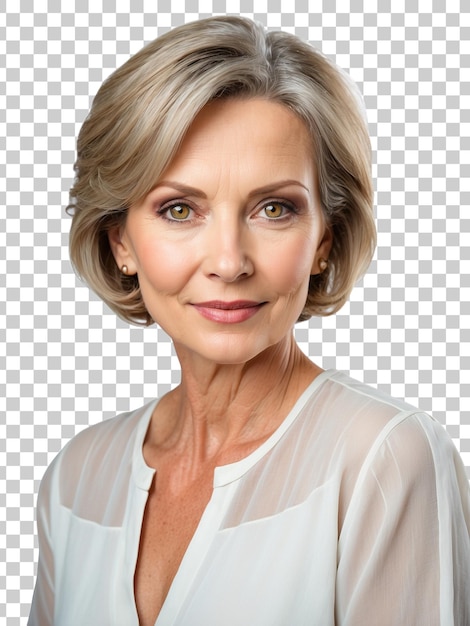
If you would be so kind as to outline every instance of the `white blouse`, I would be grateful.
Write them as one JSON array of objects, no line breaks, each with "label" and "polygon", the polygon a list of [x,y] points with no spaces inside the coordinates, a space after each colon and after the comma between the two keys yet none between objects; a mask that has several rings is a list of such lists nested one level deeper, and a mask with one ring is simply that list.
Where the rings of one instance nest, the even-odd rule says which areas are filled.
[{"label": "white blouse", "polygon": [[[184,556],[155,626],[368,626],[470,626],[470,492],[462,461],[443,427],[434,419],[336,371],[326,371],[313,381],[274,434],[244,460],[216,468],[212,496]],[[143,460],[142,446],[156,400],[140,409],[94,425],[77,435],[52,462],[42,482],[38,501],[39,561],[37,580],[29,622],[29,626],[133,626],[138,624],[133,585],[143,515],[154,472]]]}]

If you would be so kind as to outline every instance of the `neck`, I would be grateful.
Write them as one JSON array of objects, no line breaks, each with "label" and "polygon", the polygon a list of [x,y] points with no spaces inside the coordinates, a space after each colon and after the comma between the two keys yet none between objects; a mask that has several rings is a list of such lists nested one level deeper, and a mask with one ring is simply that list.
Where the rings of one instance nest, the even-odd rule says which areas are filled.
[{"label": "neck", "polygon": [[321,370],[305,356],[291,335],[277,345],[271,347],[251,361],[241,364],[216,364],[202,360],[197,356],[175,346],[181,365],[182,375],[181,384],[165,398],[166,413],[172,416],[171,420],[155,420],[159,425],[154,431],[152,438],[156,444],[191,455],[197,465],[212,460],[228,462],[236,460],[237,453],[250,447],[255,448],[274,432],[300,395]]}]

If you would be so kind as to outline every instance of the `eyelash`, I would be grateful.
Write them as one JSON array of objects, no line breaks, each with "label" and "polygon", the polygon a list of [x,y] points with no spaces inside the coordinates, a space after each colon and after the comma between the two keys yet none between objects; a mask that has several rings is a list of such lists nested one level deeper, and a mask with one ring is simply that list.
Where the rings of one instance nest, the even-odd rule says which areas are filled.
[{"label": "eyelash", "polygon": [[[257,211],[256,215],[271,205],[280,205],[286,212],[283,216],[275,218],[264,217],[266,220],[272,222],[281,222],[293,215],[297,215],[299,212],[295,205],[285,200],[280,200],[272,199],[263,204],[263,206]],[[184,219],[179,220],[167,217],[167,215],[171,209],[182,206],[183,207],[187,207],[193,214],[195,211],[188,202],[176,201],[159,208],[156,211],[159,216],[166,221],[174,224],[179,222],[183,224],[191,223],[194,218]]]}]

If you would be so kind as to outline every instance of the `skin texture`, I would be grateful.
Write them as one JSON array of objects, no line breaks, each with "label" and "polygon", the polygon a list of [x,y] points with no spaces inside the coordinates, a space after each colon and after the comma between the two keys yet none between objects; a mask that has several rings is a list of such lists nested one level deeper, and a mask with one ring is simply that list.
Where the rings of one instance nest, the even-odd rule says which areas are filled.
[{"label": "skin texture", "polygon": [[172,337],[182,370],[182,383],[159,402],[144,443],[145,461],[157,470],[158,477],[152,485],[145,515],[135,579],[136,605],[142,625],[154,624],[182,558],[211,495],[214,467],[242,459],[270,436],[320,369],[304,356],[294,341],[292,329],[305,304],[310,274],[320,273],[319,258],[327,259],[332,240],[323,218],[317,190],[314,156],[306,128],[294,114],[277,103],[258,99],[212,102],[196,118],[177,155],[155,187],[139,205],[130,207],[125,227],[109,232],[110,243],[118,266],[127,265],[129,274],[137,273],[144,301],[154,320]]}]

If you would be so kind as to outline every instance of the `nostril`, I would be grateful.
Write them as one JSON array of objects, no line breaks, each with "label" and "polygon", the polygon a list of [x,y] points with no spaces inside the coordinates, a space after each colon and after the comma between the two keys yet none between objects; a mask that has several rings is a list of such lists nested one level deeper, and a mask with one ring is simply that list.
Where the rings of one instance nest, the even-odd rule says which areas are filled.
[{"label": "nostril", "polygon": [[205,261],[205,268],[207,275],[228,282],[232,282],[251,276],[254,270],[254,266],[249,256],[244,253],[237,250],[231,252],[228,248],[224,250],[208,254]]}]

